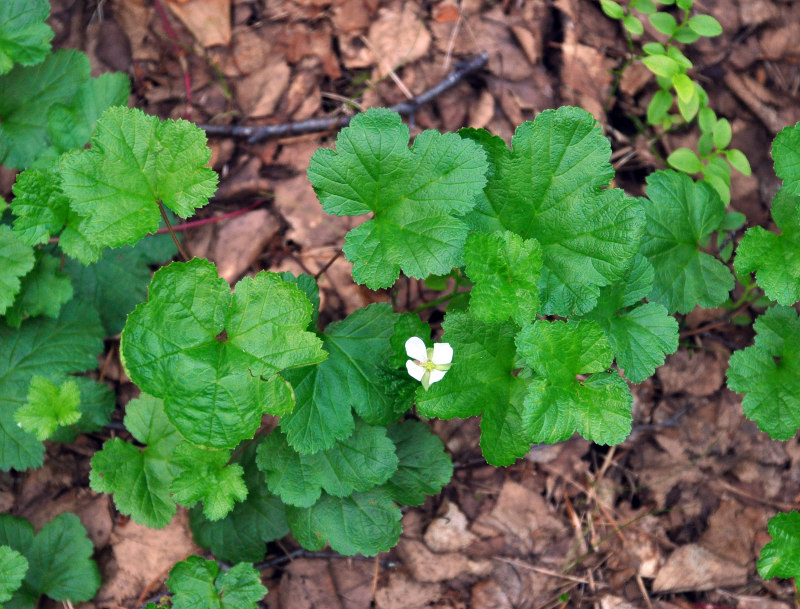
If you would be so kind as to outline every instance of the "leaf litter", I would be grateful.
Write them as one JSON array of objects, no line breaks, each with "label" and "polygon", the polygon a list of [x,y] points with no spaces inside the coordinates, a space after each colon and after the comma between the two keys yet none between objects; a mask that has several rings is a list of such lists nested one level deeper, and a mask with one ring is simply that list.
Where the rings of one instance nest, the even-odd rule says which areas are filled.
[{"label": "leaf litter", "polygon": [[[792,506],[800,493],[800,443],[773,443],[741,414],[741,399],[719,385],[731,348],[744,346],[752,338],[737,328],[725,327],[694,334],[654,377],[634,387],[634,432],[626,442],[609,450],[578,440],[532,450],[527,458],[504,470],[486,466],[478,454],[479,429],[474,420],[438,421],[434,426],[457,462],[454,479],[442,494],[405,513],[402,544],[378,561],[318,556],[263,567],[267,607],[363,607],[373,600],[382,609],[425,606],[518,607],[558,606],[559,595],[569,594],[569,606],[688,608],[700,602],[721,606],[789,608],[792,591],[782,582],[766,586],[755,574],[755,559],[764,542],[767,517]],[[608,118],[614,149],[637,145],[619,124],[619,110],[646,104],[647,88],[623,87],[607,106],[609,91],[602,65],[617,65],[623,41],[589,0],[482,3],[475,0],[433,5],[393,2],[381,7],[366,0],[321,0],[264,4],[247,0],[168,0],[166,17],[188,52],[184,60],[192,83],[194,121],[225,121],[235,115],[246,124],[276,124],[326,114],[340,117],[358,104],[392,105],[429,87],[454,59],[489,50],[488,70],[416,114],[411,135],[428,126],[451,130],[464,125],[485,126],[509,142],[515,125],[549,107],[572,102]],[[100,554],[105,587],[89,607],[134,607],[141,594],[158,595],[170,565],[195,551],[184,511],[163,531],[142,528],[116,513],[88,490],[88,459],[105,437],[89,434],[68,445],[48,445],[44,468],[16,477],[0,474],[0,506],[41,526],[62,511],[77,512]],[[275,194],[258,248],[236,247],[225,224],[185,232],[191,252],[205,229],[206,251],[231,253],[230,275],[237,278],[260,269],[319,272],[335,255],[352,223],[349,218],[323,218],[305,176],[310,153],[330,141],[322,135],[228,148],[215,166],[244,198],[268,190]],[[700,65],[709,66],[712,82],[704,83],[714,100],[737,118],[733,144],[748,152],[750,141],[769,141],[776,128],[800,119],[792,97],[800,85],[791,57],[800,8],[772,0],[708,3],[707,9],[725,25],[724,37],[700,49]],[[131,51],[93,52],[95,70],[133,68],[136,104],[149,112],[176,119],[185,112],[186,98],[179,58],[150,2],[107,2],[103,17],[117,24]],[[349,283],[349,264],[339,257],[321,278],[323,316],[331,321],[378,298]],[[102,48],[109,27],[78,31],[93,15],[70,3],[53,2],[56,45]],[[774,189],[770,160],[752,155],[755,177],[746,186],[747,211],[763,206],[759,194]],[[231,15],[229,40],[224,19],[189,25],[190,15]],[[123,406],[132,389],[124,376],[111,382]],[[729,52],[736,71],[717,76],[720,50]],[[241,203],[219,200],[200,216],[229,211]],[[620,170],[616,185],[635,190],[637,176]],[[270,544],[267,561],[281,558],[284,550]]]}]

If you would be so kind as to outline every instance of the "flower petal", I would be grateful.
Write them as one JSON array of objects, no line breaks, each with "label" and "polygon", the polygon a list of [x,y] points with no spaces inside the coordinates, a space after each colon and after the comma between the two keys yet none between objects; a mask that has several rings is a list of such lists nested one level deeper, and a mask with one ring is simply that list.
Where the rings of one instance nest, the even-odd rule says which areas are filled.
[{"label": "flower petal", "polygon": [[427,348],[423,340],[418,337],[411,337],[406,341],[405,346],[406,352],[409,357],[420,362],[426,362],[428,358],[427,355]]},{"label": "flower petal", "polygon": [[433,362],[436,364],[448,364],[452,363],[453,357],[453,348],[447,343],[435,343],[433,349]]},{"label": "flower petal", "polygon": [[445,375],[447,371],[443,371],[434,369],[431,372],[429,383],[430,384],[440,381]]},{"label": "flower petal", "polygon": [[411,376],[418,381],[421,381],[426,369],[420,366],[413,361],[409,359],[406,363],[406,367],[409,374]]}]

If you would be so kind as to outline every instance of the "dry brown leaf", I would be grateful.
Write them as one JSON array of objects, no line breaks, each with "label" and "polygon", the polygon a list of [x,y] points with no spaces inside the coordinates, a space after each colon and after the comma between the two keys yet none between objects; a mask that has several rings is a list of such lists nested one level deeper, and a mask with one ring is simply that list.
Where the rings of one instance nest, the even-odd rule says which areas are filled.
[{"label": "dry brown leaf", "polygon": [[189,30],[201,46],[205,48],[219,45],[226,46],[231,42],[231,26],[230,17],[231,9],[230,0],[184,0],[180,2],[176,0],[166,0],[166,4],[172,12]]},{"label": "dry brown leaf", "polygon": [[401,539],[398,544],[396,549],[403,563],[409,570],[416,580],[420,582],[440,582],[453,579],[465,574],[485,577],[491,573],[493,566],[492,561],[482,560],[470,560],[466,555],[457,552],[441,553],[433,553],[420,541]]},{"label": "dry brown leaf", "polygon": [[378,609],[417,609],[421,607],[426,607],[440,598],[442,593],[442,586],[438,583],[423,583],[410,579],[406,575],[396,572],[390,573],[388,585],[379,589],[376,594],[375,601]]},{"label": "dry brown leaf", "polygon": [[219,231],[210,258],[216,263],[219,274],[230,284],[238,280],[257,259],[267,245],[275,236],[279,232],[280,226],[276,219],[265,209],[258,209],[226,221]]},{"label": "dry brown leaf", "polygon": [[467,529],[469,523],[465,515],[461,512],[456,504],[448,501],[444,504],[440,514],[428,526],[424,535],[424,542],[433,552],[456,552],[464,549],[476,540],[476,536]]},{"label": "dry brown leaf", "polygon": [[113,0],[112,9],[116,19],[126,34],[130,42],[133,59],[138,61],[159,60],[159,51],[154,42],[154,38],[149,29],[149,25],[153,9],[151,3],[145,0]]},{"label": "dry brown leaf", "polygon": [[657,369],[656,373],[663,386],[663,392],[667,395],[685,392],[690,395],[699,397],[711,395],[722,386],[727,368],[727,355],[719,352],[695,351],[691,353],[685,350],[681,350],[668,357],[665,364]]},{"label": "dry brown leaf", "polygon": [[732,564],[729,560],[719,556],[698,544],[687,544],[674,551],[660,570],[653,583],[653,590],[660,593],[711,590],[719,587],[740,586],[746,583],[750,575],[750,569],[736,564]]},{"label": "dry brown leaf", "polygon": [[376,66],[375,78],[381,79],[388,75],[390,71],[395,70],[402,65],[413,62],[422,57],[427,53],[430,46],[431,36],[412,3],[407,3],[401,6],[396,4],[379,10],[377,20],[370,26],[367,38]]},{"label": "dry brown leaf", "polygon": [[328,561],[301,558],[290,562],[283,573],[277,593],[280,609],[343,609],[332,578],[330,573]]},{"label": "dry brown leaf", "polygon": [[433,9],[433,14],[434,18],[437,23],[450,23],[458,20],[460,14],[457,6],[449,2],[442,2]]},{"label": "dry brown leaf", "polygon": [[131,521],[115,524],[111,537],[112,559],[104,574],[103,583],[94,600],[99,606],[114,605],[132,606],[137,598],[147,586],[156,583],[159,576],[166,578],[169,570],[174,564],[190,555],[203,552],[193,542],[188,523],[188,512],[180,507],[177,516],[164,529],[152,529]]},{"label": "dry brown leaf", "polygon": [[287,63],[280,55],[270,56],[263,67],[251,73],[239,81],[236,86],[237,100],[245,115],[249,118],[271,116],[288,85],[291,73],[291,69]]},{"label": "dry brown leaf", "polygon": [[494,97],[489,91],[484,89],[481,93],[478,102],[471,105],[469,111],[468,126],[479,129],[485,127],[494,116],[495,106],[495,101]]}]

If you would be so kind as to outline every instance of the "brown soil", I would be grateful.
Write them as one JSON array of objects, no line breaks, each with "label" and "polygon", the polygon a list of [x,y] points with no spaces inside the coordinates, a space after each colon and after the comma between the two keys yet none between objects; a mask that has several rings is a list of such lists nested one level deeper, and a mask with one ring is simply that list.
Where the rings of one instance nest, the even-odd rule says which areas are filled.
[{"label": "brown soil", "polygon": [[[609,450],[579,439],[555,446],[538,446],[511,468],[488,467],[480,457],[476,420],[433,423],[457,463],[454,478],[441,495],[404,514],[404,535],[395,550],[370,561],[326,555],[286,558],[296,546],[291,539],[270,546],[263,575],[270,592],[263,604],[275,609],[437,608],[787,609],[794,604],[791,582],[760,580],[754,568],[761,546],[767,541],[766,522],[776,511],[793,509],[800,498],[800,444],[773,442],[742,416],[740,398],[723,387],[728,356],[751,341],[749,331],[716,322],[721,312],[698,311],[683,319],[683,348],[651,379],[633,388],[635,431],[626,442]],[[440,2],[357,0],[161,0],[174,41],[151,0],[54,1],[52,21],[58,46],[81,48],[90,55],[95,73],[118,69],[132,75],[134,105],[162,117],[184,117],[199,123],[263,125],[348,114],[356,107],[390,106],[432,87],[460,60],[488,51],[489,66],[415,112],[413,130],[484,127],[509,140],[515,126],[544,109],[569,104],[585,107],[598,118],[612,142],[620,187],[641,195],[644,175],[662,166],[629,117],[642,116],[655,84],[638,66],[628,70],[615,93],[611,71],[623,64],[628,47],[617,23],[605,18],[593,0],[444,0]],[[229,282],[261,269],[316,273],[335,257],[352,220],[324,215],[304,174],[314,149],[332,142],[332,133],[321,133],[251,145],[231,138],[212,139],[213,165],[222,178],[219,194],[201,215],[216,217],[264,198],[268,203],[238,219],[207,225],[186,233],[191,254],[212,258]],[[767,224],[770,198],[778,186],[767,150],[778,129],[800,120],[800,5],[789,0],[696,0],[696,5],[722,22],[723,36],[693,45],[688,52],[717,112],[733,123],[733,146],[744,150],[753,165],[753,177],[733,176],[732,207],[747,214],[750,224]],[[99,496],[88,489],[89,459],[105,438],[93,435],[66,446],[50,446],[43,469],[0,477],[0,509],[28,517],[37,527],[61,511],[74,510],[87,526],[104,573],[104,585],[91,608],[131,608],[160,592],[168,568],[195,551],[183,513],[166,530],[152,531],[118,516],[108,496]],[[332,320],[386,295],[368,292],[352,283],[348,263],[338,256],[321,277],[324,320]],[[663,157],[678,146],[692,145],[698,134],[689,130],[664,137],[655,150]],[[111,371],[122,407],[133,396],[133,387]],[[426,296],[412,283],[403,286],[410,306]],[[111,339],[108,371],[115,369],[116,342]]]}]

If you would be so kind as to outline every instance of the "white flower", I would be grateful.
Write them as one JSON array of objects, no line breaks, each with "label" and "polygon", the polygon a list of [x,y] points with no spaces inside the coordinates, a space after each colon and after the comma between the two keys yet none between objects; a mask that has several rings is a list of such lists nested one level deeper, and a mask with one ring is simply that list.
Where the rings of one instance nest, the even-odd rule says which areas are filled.
[{"label": "white flower", "polygon": [[410,337],[405,344],[406,353],[411,358],[406,363],[407,371],[411,376],[422,383],[423,388],[427,391],[430,385],[441,380],[451,365],[453,358],[453,348],[447,343],[436,343],[433,348],[426,348],[424,341],[418,337]]}]

